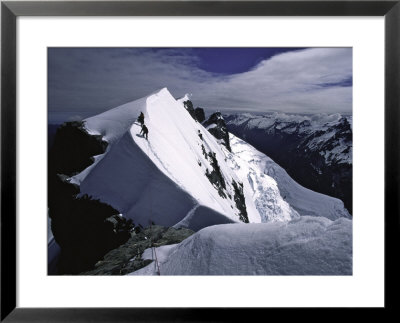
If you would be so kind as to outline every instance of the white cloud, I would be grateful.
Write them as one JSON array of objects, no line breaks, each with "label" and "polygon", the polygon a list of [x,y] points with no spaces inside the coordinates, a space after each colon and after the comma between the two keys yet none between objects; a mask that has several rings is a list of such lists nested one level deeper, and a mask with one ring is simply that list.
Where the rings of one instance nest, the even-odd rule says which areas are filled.
[{"label": "white cloud", "polygon": [[68,111],[72,114],[92,115],[129,101],[139,98],[166,86],[175,97],[190,93],[194,94],[192,99],[195,105],[214,110],[232,110],[264,112],[269,111],[279,111],[297,113],[352,113],[352,86],[338,86],[352,77],[352,48],[312,48],[306,50],[287,52],[263,61],[248,72],[226,76],[206,72],[196,67],[196,58],[189,49],[150,50],[144,49],[110,49],[57,51],[51,52],[49,64],[50,70],[57,72],[49,74],[50,112]]},{"label": "white cloud", "polygon": [[[258,111],[278,111],[300,113],[314,113],[319,112],[334,113],[338,112],[345,113],[350,113],[352,108],[352,87],[333,86],[352,77],[352,60],[351,49],[309,49],[301,51],[291,52],[278,55],[262,62],[251,71],[233,76],[226,80],[217,80],[201,94],[205,97],[204,105],[220,105],[221,109],[235,108]],[[195,94],[193,99],[198,98]]]}]

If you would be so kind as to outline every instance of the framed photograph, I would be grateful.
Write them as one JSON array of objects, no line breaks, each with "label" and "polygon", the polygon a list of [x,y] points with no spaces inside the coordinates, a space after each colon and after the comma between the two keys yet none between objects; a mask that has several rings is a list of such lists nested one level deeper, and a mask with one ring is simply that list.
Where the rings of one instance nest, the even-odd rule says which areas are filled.
[{"label": "framed photograph", "polygon": [[398,213],[399,27],[399,1],[97,1],[89,2],[39,1],[3,1],[1,7],[1,89],[2,187],[1,210],[1,319],[7,321],[131,321],[210,320],[234,320],[238,309],[252,311],[281,308],[395,308],[389,291],[398,281],[393,271],[398,242]]}]

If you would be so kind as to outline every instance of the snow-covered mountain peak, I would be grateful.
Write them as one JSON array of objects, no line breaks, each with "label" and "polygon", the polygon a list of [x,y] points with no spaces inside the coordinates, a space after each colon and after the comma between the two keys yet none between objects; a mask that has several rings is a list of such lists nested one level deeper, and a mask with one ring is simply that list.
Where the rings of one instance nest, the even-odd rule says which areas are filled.
[{"label": "snow-covered mountain peak", "polygon": [[151,103],[158,100],[164,100],[167,102],[175,101],[174,99],[166,87],[165,87],[152,93],[145,97],[124,104],[84,120],[85,127],[90,134],[102,135],[104,140],[110,143],[112,143],[119,139],[130,127],[134,123],[141,112],[146,116],[148,106],[151,106]]},{"label": "snow-covered mountain peak", "polygon": [[172,101],[170,100],[176,101],[166,87],[164,87],[152,93],[146,97],[147,104],[148,103],[150,103],[157,99],[159,100]]},{"label": "snow-covered mountain peak", "polygon": [[[84,125],[89,134],[100,135],[109,143],[107,149],[103,155],[94,156],[94,163],[72,178],[71,182],[80,185],[81,194],[87,194],[110,205],[137,224],[148,225],[150,221],[165,226],[188,227],[194,230],[215,224],[238,222],[253,222],[286,221],[302,215],[282,194],[279,180],[275,178],[251,162],[259,153],[244,142],[236,146],[240,148],[232,153],[230,147],[212,132],[219,127],[208,127],[206,122],[202,124],[192,117],[184,100],[176,100],[165,87],[143,98],[125,104],[85,120]],[[219,125],[229,144],[229,136],[223,119],[220,113],[215,113],[211,123]],[[136,120],[142,111],[144,115],[144,123],[148,130],[148,138],[143,137],[141,124]],[[248,151],[246,156],[240,156],[244,150]],[[265,160],[258,157],[260,162]]]},{"label": "snow-covered mountain peak", "polygon": [[[123,105],[85,120],[85,127],[90,134],[102,135],[109,145],[105,154],[95,157],[95,163],[73,178],[74,183],[80,184],[82,193],[88,194],[113,206],[126,216],[133,219],[135,223],[148,224],[149,219],[158,224],[167,225],[182,225],[197,229],[211,224],[235,222],[261,222],[260,216],[254,207],[246,208],[242,184],[233,170],[226,164],[224,148],[217,141],[201,124],[191,117],[181,100],[175,100],[166,87],[143,98]],[[141,125],[136,119],[142,111],[144,115],[144,123],[149,130],[147,139],[141,135]]]}]

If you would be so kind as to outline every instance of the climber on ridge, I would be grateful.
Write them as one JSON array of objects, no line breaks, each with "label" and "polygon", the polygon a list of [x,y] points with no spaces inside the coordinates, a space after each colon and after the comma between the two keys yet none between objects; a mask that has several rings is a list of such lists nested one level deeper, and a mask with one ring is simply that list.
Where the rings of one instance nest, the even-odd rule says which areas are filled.
[{"label": "climber on ridge", "polygon": [[145,124],[142,124],[142,128],[140,132],[141,135],[143,132],[143,137],[146,139],[148,139],[148,129]]},{"label": "climber on ridge", "polygon": [[144,115],[142,111],[137,119],[139,123],[143,126],[144,122]]}]

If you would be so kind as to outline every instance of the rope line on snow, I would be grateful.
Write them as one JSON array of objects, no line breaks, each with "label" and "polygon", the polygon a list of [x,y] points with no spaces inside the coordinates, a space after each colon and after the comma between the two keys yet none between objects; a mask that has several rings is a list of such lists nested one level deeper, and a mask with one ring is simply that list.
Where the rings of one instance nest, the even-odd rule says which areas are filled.
[{"label": "rope line on snow", "polygon": [[[157,274],[160,275],[160,268],[156,252],[156,248],[154,247],[153,240],[150,234],[150,244],[152,251],[152,260],[155,261],[156,269]],[[151,189],[150,194],[150,219],[149,217],[150,229],[153,223],[151,219],[152,217],[152,208],[153,202],[152,204],[153,198],[153,192]],[[150,144],[147,138],[147,156],[149,156]],[[157,155],[156,157],[159,159]]]},{"label": "rope line on snow", "polygon": [[160,277],[160,269],[158,261],[156,251],[156,249],[157,248],[153,247],[154,250],[155,260],[157,271],[157,273]]},{"label": "rope line on snow", "polygon": [[[160,269],[156,252],[156,248],[154,246],[152,238],[150,241],[152,250],[152,259],[153,257],[153,252],[154,254],[155,261],[157,273],[160,277]],[[150,227],[153,224],[151,218],[152,218],[153,196],[153,190],[151,190],[150,193],[150,217],[149,221],[150,223]],[[148,150],[147,156],[149,156],[150,144],[151,143],[147,142],[147,152]]]},{"label": "rope line on snow", "polygon": [[[157,274],[160,276],[160,269],[158,260],[156,252],[156,247],[155,247],[152,239],[150,236],[150,243],[152,251],[152,260],[155,261],[155,265]],[[151,228],[152,222],[150,218],[149,220],[150,224],[150,228]]]}]

